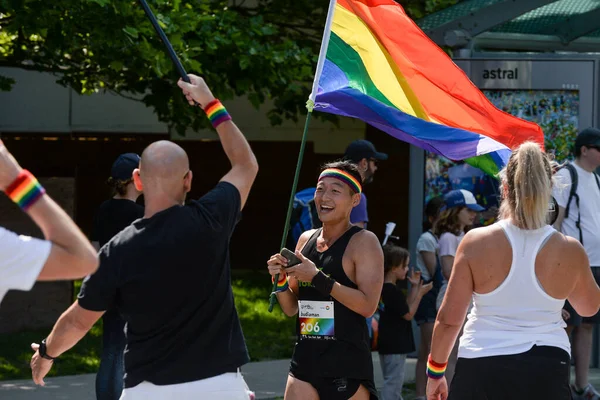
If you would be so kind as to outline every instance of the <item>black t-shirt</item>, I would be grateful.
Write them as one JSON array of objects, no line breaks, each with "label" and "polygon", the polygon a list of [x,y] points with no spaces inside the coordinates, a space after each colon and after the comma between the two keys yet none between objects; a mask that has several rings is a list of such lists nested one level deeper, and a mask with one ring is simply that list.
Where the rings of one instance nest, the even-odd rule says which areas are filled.
[{"label": "black t-shirt", "polygon": [[234,228],[241,216],[241,201],[238,189],[223,181],[203,197],[185,206],[173,206],[154,215],[150,218],[139,219],[115,236],[100,252],[100,266],[97,272],[84,280],[79,297],[79,303],[83,308],[94,311],[108,310],[114,303],[126,321],[127,345],[125,351],[125,387],[130,388],[146,380],[159,386],[195,381],[230,372],[250,361],[234,301],[231,285],[229,244]]},{"label": "black t-shirt", "polygon": [[411,321],[402,318],[409,310],[406,298],[402,290],[392,283],[384,283],[382,290],[380,309],[378,345],[378,350],[380,354],[407,354],[413,352],[415,348]]},{"label": "black t-shirt", "polygon": [[116,199],[112,198],[103,202],[100,206],[95,216],[91,241],[98,241],[101,247],[110,241],[111,238],[128,226],[135,220],[143,217],[144,211],[143,207],[128,199]]}]

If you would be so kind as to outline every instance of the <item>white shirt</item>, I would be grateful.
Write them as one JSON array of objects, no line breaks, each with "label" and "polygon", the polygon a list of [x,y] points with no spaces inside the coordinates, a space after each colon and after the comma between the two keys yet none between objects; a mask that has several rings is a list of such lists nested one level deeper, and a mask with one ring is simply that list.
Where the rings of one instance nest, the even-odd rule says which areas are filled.
[{"label": "white shirt", "polygon": [[50,253],[51,245],[49,241],[33,238],[28,236],[18,235],[10,231],[0,227],[0,303],[8,290],[14,290],[29,291],[35,283]]},{"label": "white shirt", "polygon": [[537,278],[535,271],[535,263],[539,250],[552,234],[556,232],[550,225],[536,230],[521,230],[506,220],[502,220],[497,223],[502,227],[511,245],[513,257],[509,273],[503,282],[491,292],[485,294],[473,293],[473,306],[460,338],[458,356],[462,358],[476,358],[494,356],[519,354],[529,351],[534,345],[558,347],[570,354],[570,342],[565,330],[566,324],[560,314],[566,300],[553,298],[544,291]]},{"label": "white shirt", "polygon": [[[441,262],[441,257],[446,256],[450,256],[455,257],[457,249],[460,243],[466,234],[463,232],[458,236],[450,232],[446,232],[441,235],[439,242],[439,249],[440,265],[444,265]],[[442,286],[440,288],[436,302],[436,309],[440,310],[439,309],[444,298],[448,283],[448,281],[444,278]]]},{"label": "white shirt", "polygon": [[[582,230],[583,244],[589,259],[591,266],[600,267],[600,192],[593,173],[586,171],[573,163],[578,175],[577,193],[579,197],[580,209],[578,210],[575,197],[571,201],[568,218],[564,218],[561,228],[562,233],[579,240],[579,231],[575,224],[579,211],[581,216],[581,221],[580,225]],[[571,187],[571,179],[570,174],[567,168],[562,168],[556,173],[557,181],[553,190],[553,195],[560,207],[566,208]]]},{"label": "white shirt", "polygon": [[417,269],[421,272],[421,276],[424,280],[428,281],[432,279],[432,278],[426,265],[421,254],[422,251],[426,252],[430,252],[435,255],[437,254],[438,244],[437,240],[431,232],[427,231],[422,234],[419,239],[416,246],[416,265]]}]

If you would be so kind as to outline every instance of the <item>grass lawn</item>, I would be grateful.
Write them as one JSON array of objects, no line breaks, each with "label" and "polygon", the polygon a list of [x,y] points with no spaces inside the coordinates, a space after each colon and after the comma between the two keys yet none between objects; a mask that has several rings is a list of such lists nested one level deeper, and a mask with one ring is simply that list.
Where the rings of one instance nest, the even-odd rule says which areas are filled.
[{"label": "grass lawn", "polygon": [[[276,304],[272,313],[268,313],[268,299],[271,288],[270,277],[266,273],[249,271],[234,271],[232,281],[236,305],[252,361],[258,361],[291,357],[294,340],[294,329],[295,319],[286,317]],[[49,329],[7,334],[0,334],[0,380],[27,379],[31,377],[29,365],[32,353],[30,343],[38,342],[49,334]],[[73,348],[61,356],[52,369],[48,376],[72,375],[97,372],[102,342],[101,319],[84,338]],[[79,290],[80,282],[76,282],[76,294]]]}]

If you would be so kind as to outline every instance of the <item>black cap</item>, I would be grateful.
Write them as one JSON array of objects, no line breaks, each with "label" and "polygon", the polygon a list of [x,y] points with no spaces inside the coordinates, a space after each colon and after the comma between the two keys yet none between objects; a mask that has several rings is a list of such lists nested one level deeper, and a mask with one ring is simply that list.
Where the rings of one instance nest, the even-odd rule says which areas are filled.
[{"label": "black cap", "polygon": [[575,147],[578,153],[582,146],[600,146],[600,130],[591,127],[585,129],[578,134],[575,141]]},{"label": "black cap", "polygon": [[138,168],[140,160],[140,156],[134,153],[126,153],[119,156],[113,164],[111,171],[111,178],[119,180],[128,180],[132,178],[132,175],[135,168]]},{"label": "black cap", "polygon": [[379,160],[388,160],[388,155],[384,153],[378,152],[373,144],[369,141],[362,139],[351,142],[348,146],[345,152],[344,158],[356,163],[360,162],[364,158],[369,159],[373,158]]}]

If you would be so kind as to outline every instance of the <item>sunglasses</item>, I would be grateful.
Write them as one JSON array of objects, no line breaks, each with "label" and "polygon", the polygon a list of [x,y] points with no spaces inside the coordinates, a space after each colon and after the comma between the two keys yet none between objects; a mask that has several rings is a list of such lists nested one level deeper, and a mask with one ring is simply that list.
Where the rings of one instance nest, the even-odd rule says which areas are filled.
[{"label": "sunglasses", "polygon": [[377,166],[379,161],[380,160],[378,160],[374,158],[370,158],[369,162],[370,161],[373,162],[374,165]]}]

